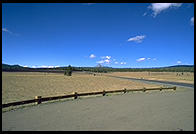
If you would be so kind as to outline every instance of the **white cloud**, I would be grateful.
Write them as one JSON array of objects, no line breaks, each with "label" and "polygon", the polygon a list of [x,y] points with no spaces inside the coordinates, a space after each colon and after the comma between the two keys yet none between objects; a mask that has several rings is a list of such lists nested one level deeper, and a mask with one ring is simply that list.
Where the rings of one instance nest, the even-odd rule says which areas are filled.
[{"label": "white cloud", "polygon": [[105,60],[104,61],[104,62],[109,63],[111,62],[109,61],[111,60],[107,59]]},{"label": "white cloud", "polygon": [[54,68],[56,66],[48,66],[48,68]]},{"label": "white cloud", "polygon": [[11,31],[6,28],[2,28],[2,32],[6,32],[15,36],[20,36],[20,34],[11,32]]},{"label": "white cloud", "polygon": [[146,36],[145,35],[141,35],[139,36],[133,37],[128,39],[128,41],[134,41],[138,43],[141,43]]},{"label": "white cloud", "polygon": [[2,31],[5,32],[12,34],[13,33],[6,28],[2,28]]},{"label": "white cloud", "polygon": [[153,61],[158,60],[155,58],[149,58],[151,57],[146,58],[142,57],[144,58],[140,58],[136,60],[138,62],[146,60]]},{"label": "white cloud", "polygon": [[103,56],[100,58],[104,60],[99,61],[95,62],[98,63],[103,64],[104,63],[108,64],[111,63],[111,59],[112,61],[111,56]]},{"label": "white cloud", "polygon": [[111,59],[111,56],[106,56],[106,59]]},{"label": "white cloud", "polygon": [[102,56],[101,59],[111,59],[111,56]]},{"label": "white cloud", "polygon": [[177,64],[181,64],[182,62],[181,61],[177,61]]},{"label": "white cloud", "polygon": [[143,61],[147,58],[140,58],[136,60],[138,62]]},{"label": "white cloud", "polygon": [[52,68],[59,67],[61,66],[43,66],[46,68]]},{"label": "white cloud", "polygon": [[92,54],[88,57],[93,58],[97,57],[93,54]]},{"label": "white cloud", "polygon": [[5,28],[2,28],[2,31],[7,32],[9,31]]},{"label": "white cloud", "polygon": [[119,62],[115,59],[111,57],[113,56],[101,56],[101,58],[100,56],[101,60],[96,62],[96,63],[101,64],[119,64],[124,65],[128,63],[124,62]]},{"label": "white cloud", "polygon": [[146,12],[142,15],[145,16],[147,15],[147,12]]},{"label": "white cloud", "polygon": [[[61,67],[59,66],[51,66],[43,65],[41,66],[30,66],[33,68],[50,68]],[[25,67],[29,67],[27,66],[22,66]]]},{"label": "white cloud", "polygon": [[155,3],[151,4],[148,8],[149,8],[153,10],[153,16],[155,17],[161,12],[167,9],[174,7],[179,7],[183,4],[181,3]]},{"label": "white cloud", "polygon": [[154,61],[158,59],[154,58],[152,60]]},{"label": "white cloud", "polygon": [[122,62],[119,64],[123,65],[127,63],[126,62]]},{"label": "white cloud", "polygon": [[95,62],[101,64],[102,64],[106,61],[102,60],[100,61]]},{"label": "white cloud", "polygon": [[41,65],[43,66],[38,66],[41,68],[46,68],[50,66]]},{"label": "white cloud", "polygon": [[193,17],[189,20],[191,21],[191,25],[194,25],[194,17]]}]

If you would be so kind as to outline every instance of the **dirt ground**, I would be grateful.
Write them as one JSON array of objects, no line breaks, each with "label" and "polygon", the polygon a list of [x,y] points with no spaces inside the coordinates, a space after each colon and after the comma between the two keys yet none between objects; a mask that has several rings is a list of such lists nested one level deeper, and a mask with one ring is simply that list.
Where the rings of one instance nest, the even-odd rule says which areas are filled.
[{"label": "dirt ground", "polygon": [[59,95],[66,94],[70,94],[74,92],[79,92],[77,93],[84,92],[100,91],[107,90],[116,90],[125,88],[129,89],[133,88],[154,87],[158,87],[156,86],[151,84],[147,84],[139,82],[135,82],[127,80],[113,78],[102,75],[98,75],[94,76],[91,74],[87,74],[75,73],[74,72],[72,76],[64,76],[63,74],[32,72],[2,72],[2,104],[6,103],[24,100],[32,99],[36,96],[42,96],[42,97]]},{"label": "dirt ground", "polygon": [[116,72],[112,73],[107,73],[107,75],[119,76],[124,77],[133,78],[144,79],[155,80],[172,81],[176,82],[189,83],[193,84],[194,82],[194,73],[188,72],[182,72],[184,73],[180,72]]}]

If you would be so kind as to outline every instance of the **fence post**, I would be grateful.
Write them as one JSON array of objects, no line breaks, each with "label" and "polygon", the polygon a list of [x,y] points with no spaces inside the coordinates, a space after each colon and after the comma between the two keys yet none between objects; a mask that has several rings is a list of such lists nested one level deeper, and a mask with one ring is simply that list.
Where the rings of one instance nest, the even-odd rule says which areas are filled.
[{"label": "fence post", "polygon": [[43,97],[39,96],[35,96],[36,104],[41,104],[41,98]]},{"label": "fence post", "polygon": [[74,92],[74,96],[75,94],[74,99],[76,99],[78,98],[78,96],[77,92]]},{"label": "fence post", "polygon": [[146,90],[145,86],[143,89],[143,92],[147,91]]},{"label": "fence post", "polygon": [[124,93],[126,93],[127,92],[125,87],[124,89]]},{"label": "fence post", "polygon": [[104,97],[106,93],[104,89],[103,91],[103,95]]},{"label": "fence post", "polygon": [[176,86],[172,88],[174,89],[172,90],[176,90]]}]

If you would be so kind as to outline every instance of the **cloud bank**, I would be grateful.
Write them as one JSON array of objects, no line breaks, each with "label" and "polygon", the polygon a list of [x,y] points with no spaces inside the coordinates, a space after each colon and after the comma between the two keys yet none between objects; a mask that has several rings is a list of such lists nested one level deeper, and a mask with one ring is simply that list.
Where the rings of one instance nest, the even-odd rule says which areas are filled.
[{"label": "cloud bank", "polygon": [[29,66],[26,65],[22,67],[26,67],[39,68],[52,68],[61,67],[59,66],[49,66],[45,65],[39,66]]}]

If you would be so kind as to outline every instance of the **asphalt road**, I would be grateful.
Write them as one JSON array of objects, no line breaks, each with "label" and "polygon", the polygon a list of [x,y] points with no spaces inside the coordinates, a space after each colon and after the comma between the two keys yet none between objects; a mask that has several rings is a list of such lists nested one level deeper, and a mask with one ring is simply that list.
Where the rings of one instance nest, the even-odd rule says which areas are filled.
[{"label": "asphalt road", "polygon": [[194,84],[186,83],[175,82],[167,81],[153,80],[142,79],[132,78],[123,77],[115,76],[110,76],[108,77],[113,77],[117,78],[130,80],[135,81],[145,82],[152,83],[156,83],[154,84],[159,83],[157,84],[171,85],[179,86],[188,87],[194,88]]},{"label": "asphalt road", "polygon": [[177,87],[176,91],[171,90],[165,91],[158,91],[136,92],[123,94],[105,96],[101,96],[86,98],[81,98],[76,100],[72,100],[61,102],[50,103],[37,105],[38,106],[27,107],[8,112],[2,113],[2,131],[14,131],[18,130],[21,131],[25,130],[34,131],[46,130],[47,131],[81,131],[85,130],[100,131],[114,131],[118,130],[125,131],[187,131],[194,131],[194,88],[186,87]]}]

